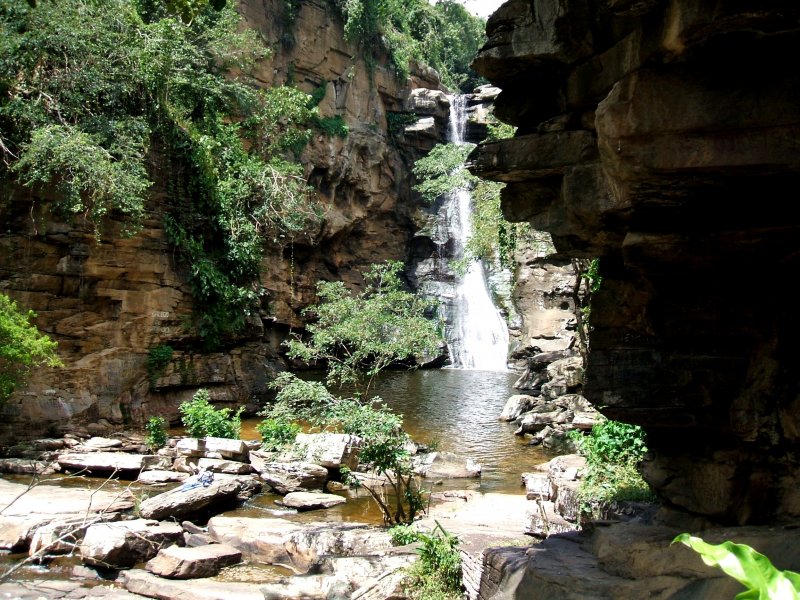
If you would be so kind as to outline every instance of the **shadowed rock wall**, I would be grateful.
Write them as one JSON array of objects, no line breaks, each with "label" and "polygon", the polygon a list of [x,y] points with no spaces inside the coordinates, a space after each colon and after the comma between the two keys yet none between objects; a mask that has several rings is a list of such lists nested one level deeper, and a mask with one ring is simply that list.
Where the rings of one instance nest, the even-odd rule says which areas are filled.
[{"label": "shadowed rock wall", "polygon": [[488,20],[488,41],[475,60],[474,68],[503,90],[496,103],[495,115],[519,127],[516,138],[482,145],[472,156],[475,174],[508,183],[502,196],[505,216],[551,232],[558,252],[575,257],[601,257],[602,287],[593,300],[591,348],[585,394],[610,417],[638,424],[646,428],[653,457],[644,465],[646,478],[668,504],[727,523],[767,522],[800,517],[797,444],[800,434],[800,396],[796,369],[798,329],[792,291],[799,264],[800,220],[792,202],[800,183],[800,74],[792,62],[800,47],[800,8],[793,2],[669,0],[509,0]]}]

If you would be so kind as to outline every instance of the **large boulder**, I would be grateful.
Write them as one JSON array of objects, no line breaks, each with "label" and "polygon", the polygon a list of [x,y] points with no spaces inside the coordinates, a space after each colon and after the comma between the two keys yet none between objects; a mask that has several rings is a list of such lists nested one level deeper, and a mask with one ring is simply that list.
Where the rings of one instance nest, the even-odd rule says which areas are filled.
[{"label": "large boulder", "polygon": [[242,488],[242,483],[234,479],[214,480],[208,487],[201,486],[183,491],[181,486],[169,491],[157,495],[142,502],[140,506],[140,515],[146,519],[189,518],[202,514],[212,512],[219,512],[235,504],[238,500],[237,496]]},{"label": "large boulder", "polygon": [[154,557],[162,547],[183,543],[183,530],[179,524],[154,521],[149,519],[138,519],[136,520],[92,525],[87,529],[80,547],[81,556],[84,562],[90,565],[107,568],[126,568]]},{"label": "large boulder", "polygon": [[208,470],[217,473],[221,473],[238,475],[251,473],[253,471],[252,466],[248,463],[238,461],[212,458],[199,458],[197,465],[200,469]]},{"label": "large boulder", "polygon": [[298,491],[313,491],[323,489],[328,478],[328,470],[317,464],[302,462],[293,462],[289,463],[279,462],[269,462],[259,466],[259,472],[262,479],[278,494],[285,494]]},{"label": "large boulder", "polygon": [[291,451],[293,455],[299,456],[302,461],[316,464],[324,467],[336,469],[346,467],[352,470],[357,469],[359,449],[363,440],[357,436],[347,434],[327,433],[315,433],[311,434],[301,433],[297,435]]},{"label": "large boulder", "polygon": [[146,569],[156,575],[170,579],[190,579],[216,576],[223,567],[239,563],[242,556],[241,551],[225,544],[210,544],[194,547],[170,546],[159,551],[157,555],[146,564]]},{"label": "large boulder", "polygon": [[500,415],[499,419],[503,421],[512,421],[535,406],[537,402],[536,398],[530,395],[518,394],[510,397],[507,401]]}]

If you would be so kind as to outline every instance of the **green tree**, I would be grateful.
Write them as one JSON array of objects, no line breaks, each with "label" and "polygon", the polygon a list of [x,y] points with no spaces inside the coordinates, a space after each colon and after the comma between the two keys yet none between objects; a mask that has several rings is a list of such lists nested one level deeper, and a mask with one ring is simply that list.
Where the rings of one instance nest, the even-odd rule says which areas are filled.
[{"label": "green tree", "polygon": [[373,266],[364,274],[365,286],[361,292],[353,293],[341,282],[319,282],[317,286],[318,303],[305,309],[304,314],[315,319],[307,326],[307,337],[296,337],[288,342],[289,357],[309,362],[322,361],[327,367],[328,385],[359,384],[366,381],[365,396],[376,375],[390,365],[418,360],[437,352],[442,339],[439,324],[425,316],[431,305],[418,296],[403,289],[399,274],[403,268],[401,262],[387,262]]},{"label": "green tree", "polygon": [[234,439],[239,439],[241,427],[241,417],[244,407],[240,407],[235,413],[229,408],[215,409],[210,402],[210,393],[205,389],[199,389],[193,396],[192,400],[184,402],[179,406],[182,421],[189,435],[196,438],[211,437],[216,437]]},{"label": "green tree", "polygon": [[271,434],[277,423],[284,432],[287,419],[301,420],[312,425],[359,436],[364,440],[360,450],[360,461],[386,480],[390,493],[366,485],[368,492],[381,509],[387,525],[411,522],[424,507],[422,491],[412,469],[411,458],[406,448],[409,437],[402,429],[402,418],[391,411],[380,399],[368,397],[370,386],[376,375],[391,365],[401,363],[407,365],[438,350],[442,337],[439,325],[425,316],[427,305],[415,295],[404,290],[400,278],[402,263],[389,262],[373,266],[364,274],[365,286],[361,292],[351,292],[340,282],[318,282],[319,302],[304,313],[316,319],[307,326],[308,336],[288,341],[288,356],[311,363],[320,361],[327,365],[327,385],[365,384],[362,394],[352,398],[335,397],[322,383],[304,381],[289,373],[280,374],[272,384],[279,390],[275,404],[265,412],[265,433]]},{"label": "green tree", "polygon": [[63,365],[56,354],[57,343],[41,333],[31,321],[37,316],[33,311],[22,311],[18,309],[17,304],[4,294],[0,293],[0,403],[4,402],[26,378],[33,368],[45,366],[54,367]]}]

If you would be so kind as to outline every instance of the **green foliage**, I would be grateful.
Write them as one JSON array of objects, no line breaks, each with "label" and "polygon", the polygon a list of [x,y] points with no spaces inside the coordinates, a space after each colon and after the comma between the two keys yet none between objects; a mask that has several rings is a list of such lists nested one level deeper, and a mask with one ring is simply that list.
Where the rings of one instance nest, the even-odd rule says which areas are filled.
[{"label": "green foliage", "polygon": [[475,146],[471,144],[449,144],[438,144],[424,157],[416,161],[412,170],[415,176],[422,181],[412,188],[421,193],[425,200],[432,203],[440,196],[461,189],[467,189],[479,180],[463,167],[468,155]]},{"label": "green foliage", "polygon": [[356,293],[349,291],[342,282],[318,282],[317,289],[319,302],[305,310],[303,314],[316,317],[307,327],[308,336],[305,340],[297,337],[288,343],[288,356],[308,362],[324,361],[327,366],[327,380],[329,384],[359,383],[366,379],[366,392],[377,373],[391,365],[421,358],[436,351],[441,341],[441,335],[436,323],[424,316],[429,305],[416,295],[404,290],[400,279],[402,262],[387,262],[373,266],[364,274],[365,284],[363,291]]},{"label": "green foliage", "polygon": [[418,532],[417,537],[421,544],[417,551],[421,559],[410,569],[412,580],[411,598],[415,600],[431,600],[435,599],[448,600],[461,598],[462,590],[462,579],[460,554],[457,548],[459,541],[457,537],[447,532],[437,520],[435,529],[429,534]]},{"label": "green foliage", "polygon": [[[169,238],[187,264],[198,312],[196,325],[201,336],[212,346],[242,327],[248,312],[258,306],[261,294],[257,279],[264,242],[283,244],[316,228],[320,211],[311,198],[297,158],[310,137],[319,113],[304,93],[287,86],[261,91],[249,74],[256,62],[270,54],[254,31],[242,27],[233,3],[220,0],[130,0],[43,2],[33,9],[23,0],[3,0],[0,7],[0,174],[22,185],[56,192],[54,209],[89,223],[100,237],[111,215],[122,223],[123,233],[135,234],[146,216],[153,164],[170,171],[167,208],[173,212],[166,222]],[[343,131],[342,123],[325,121],[324,127],[339,136]],[[234,68],[237,78],[226,76]]]},{"label": "green foliage", "polygon": [[[358,456],[361,464],[373,470],[376,474],[385,478],[389,485],[390,493],[367,486],[367,491],[380,508],[386,524],[393,525],[412,522],[415,516],[425,508],[423,494],[411,469],[411,458],[406,448],[408,436],[402,429],[402,418],[394,413],[376,397],[367,402],[354,398],[342,398],[331,395],[322,383],[305,381],[289,373],[281,373],[271,385],[279,390],[274,405],[261,413],[269,419],[288,424],[292,419],[301,420],[317,427],[358,436],[364,440]],[[358,480],[342,471],[344,481],[358,487]]]},{"label": "green foliage", "polygon": [[151,387],[154,387],[158,378],[162,376],[173,357],[174,352],[172,347],[168,345],[159,345],[150,349],[146,363],[146,367]]},{"label": "green foliage", "polygon": [[392,544],[396,546],[401,546],[410,544],[420,540],[419,534],[413,525],[403,524],[392,526],[388,531],[391,537]]},{"label": "green foliage", "polygon": [[301,428],[299,424],[291,422],[282,417],[264,419],[260,424],[256,425],[256,429],[262,437],[262,449],[268,451],[278,451],[283,449],[294,441]]},{"label": "green foliage", "polygon": [[675,538],[672,543],[681,543],[698,552],[706,565],[719,567],[728,575],[740,582],[747,590],[734,596],[736,600],[800,600],[800,574],[788,570],[782,571],[777,569],[766,556],[756,551],[750,546],[727,541],[716,545],[708,544],[700,538],[683,532]]},{"label": "green foliage", "polygon": [[487,125],[487,138],[483,141],[494,141],[512,138],[516,131],[516,127],[500,121],[493,117]]},{"label": "green foliage", "polygon": [[63,366],[56,353],[57,343],[38,331],[32,321],[37,315],[32,311],[22,311],[18,309],[17,304],[4,294],[0,293],[0,403],[5,401],[25,379],[34,368],[45,366]]},{"label": "green foliage", "polygon": [[396,0],[335,0],[345,22],[345,36],[347,40],[359,44],[367,53],[368,65],[374,64],[373,52],[382,47],[388,51],[398,77],[404,79],[408,76],[412,62],[424,63],[435,69],[440,75],[443,83],[449,88],[470,91],[479,83],[479,79],[470,67],[471,61],[485,40],[485,21],[471,14],[458,2],[446,0],[431,4],[424,0],[414,0],[403,2]]},{"label": "green foliage", "polygon": [[182,422],[190,436],[198,438],[211,437],[216,437],[234,439],[239,439],[241,427],[241,414],[245,408],[241,406],[235,414],[230,408],[215,409],[210,403],[210,395],[207,389],[199,389],[194,395],[191,401],[184,402],[179,406]]},{"label": "green foliage", "polygon": [[386,116],[387,122],[387,130],[391,135],[396,136],[402,132],[405,126],[415,123],[418,119],[418,116],[412,113],[402,112],[388,112]]},{"label": "green foliage", "polygon": [[579,496],[585,504],[629,500],[650,501],[656,499],[637,470],[637,466],[647,452],[643,429],[637,426],[610,420],[604,420],[594,425],[589,435],[583,435],[580,431],[574,430],[569,433],[570,438],[579,445],[580,453],[586,458],[587,471],[584,475],[579,492]]},{"label": "green foliage", "polygon": [[154,451],[165,446],[167,442],[166,421],[162,416],[152,416],[145,425],[146,434],[145,441],[146,446],[152,451]]}]

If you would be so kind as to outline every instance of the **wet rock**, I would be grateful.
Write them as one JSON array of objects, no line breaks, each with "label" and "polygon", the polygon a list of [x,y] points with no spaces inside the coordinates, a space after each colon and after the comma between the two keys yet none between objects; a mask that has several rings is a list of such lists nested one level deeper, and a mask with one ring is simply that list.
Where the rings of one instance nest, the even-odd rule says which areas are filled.
[{"label": "wet rock", "polygon": [[327,469],[317,464],[302,462],[283,463],[279,462],[269,462],[259,466],[260,477],[277,493],[282,494],[299,491],[311,491],[323,489],[329,474]]},{"label": "wet rock", "polygon": [[535,397],[528,395],[512,395],[507,401],[499,418],[503,421],[512,421],[518,418],[519,416],[528,411],[536,405],[537,401]]},{"label": "wet rock", "polygon": [[162,547],[182,542],[184,530],[176,523],[163,523],[147,519],[136,520],[97,524],[88,528],[80,547],[80,552],[84,562],[90,565],[108,568],[125,568],[154,557]]},{"label": "wet rock", "polygon": [[140,514],[144,519],[185,518],[208,512],[219,512],[237,502],[237,496],[242,488],[242,484],[234,479],[221,481],[215,480],[207,487],[202,486],[187,490],[181,491],[182,486],[157,495],[142,502],[140,508]]},{"label": "wet rock", "polygon": [[301,511],[330,508],[346,502],[346,499],[339,495],[317,492],[291,492],[282,498],[281,505]]},{"label": "wet rock", "polygon": [[453,453],[445,452],[434,452],[418,456],[414,466],[414,472],[426,478],[467,478],[480,477],[481,471],[481,465],[470,458],[463,458]]},{"label": "wet rock", "polygon": [[156,575],[170,579],[191,579],[215,576],[224,567],[241,562],[242,552],[232,547],[224,544],[212,544],[204,546],[188,547],[171,546],[160,550],[157,555],[146,564],[146,569]]}]

